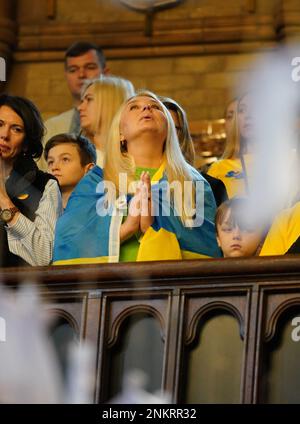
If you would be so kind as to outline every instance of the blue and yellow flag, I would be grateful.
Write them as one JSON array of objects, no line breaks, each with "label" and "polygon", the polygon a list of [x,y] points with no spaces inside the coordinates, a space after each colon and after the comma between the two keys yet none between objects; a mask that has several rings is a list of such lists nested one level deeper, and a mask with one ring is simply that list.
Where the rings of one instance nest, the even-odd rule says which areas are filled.
[{"label": "blue and yellow flag", "polygon": [[[130,196],[122,196],[112,205],[108,205],[103,176],[103,170],[96,165],[78,184],[70,197],[64,214],[59,218],[56,229],[53,264],[57,265],[111,262],[118,262],[120,251],[120,228],[123,218],[126,214]],[[216,257],[221,256],[216,240],[214,223],[215,203],[213,195],[208,182],[194,169],[194,186],[198,187],[200,200],[196,205],[195,215],[188,226],[183,225],[174,205],[170,199],[170,193],[167,179],[163,172],[163,165],[152,178],[151,185],[154,220],[152,225],[140,239],[137,261],[184,259]]]}]

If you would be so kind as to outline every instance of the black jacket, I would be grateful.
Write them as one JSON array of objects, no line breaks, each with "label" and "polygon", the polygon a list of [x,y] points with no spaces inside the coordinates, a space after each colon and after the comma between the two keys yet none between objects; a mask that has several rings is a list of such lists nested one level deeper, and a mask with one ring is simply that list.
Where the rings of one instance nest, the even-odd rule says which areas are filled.
[{"label": "black jacket", "polygon": [[202,175],[207,181],[210,185],[214,195],[217,207],[222,203],[227,200],[228,200],[228,197],[225,185],[224,184],[221,180],[211,176],[205,173],[201,173]]},{"label": "black jacket", "polygon": [[[40,171],[32,158],[24,155],[21,155],[16,161],[14,165],[13,170],[6,182],[6,190],[9,197],[13,203],[20,211],[20,212],[33,222],[35,218],[35,214],[47,183],[50,179],[55,178],[48,174]],[[7,235],[4,222],[0,221],[0,267],[9,267],[24,266],[28,265],[24,260],[10,252],[8,246]]]}]

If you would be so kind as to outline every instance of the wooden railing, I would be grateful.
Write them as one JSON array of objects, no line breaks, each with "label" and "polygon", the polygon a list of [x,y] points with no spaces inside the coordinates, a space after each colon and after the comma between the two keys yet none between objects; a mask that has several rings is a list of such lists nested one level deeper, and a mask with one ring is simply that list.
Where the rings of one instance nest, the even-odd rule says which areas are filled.
[{"label": "wooden railing", "polygon": [[292,334],[297,335],[297,328],[291,325],[291,320],[300,315],[300,258],[296,256],[281,257],[184,261],[93,265],[87,266],[9,269],[1,269],[2,281],[11,287],[29,280],[36,281],[48,308],[70,326],[80,339],[89,339],[97,347],[97,357],[94,365],[95,377],[95,402],[104,402],[118,391],[121,379],[128,366],[133,363],[150,370],[150,386],[154,389],[159,386],[171,394],[173,402],[181,403],[224,402],[258,403],[295,402],[300,398],[297,388],[300,380],[300,367],[297,367],[300,345]]}]

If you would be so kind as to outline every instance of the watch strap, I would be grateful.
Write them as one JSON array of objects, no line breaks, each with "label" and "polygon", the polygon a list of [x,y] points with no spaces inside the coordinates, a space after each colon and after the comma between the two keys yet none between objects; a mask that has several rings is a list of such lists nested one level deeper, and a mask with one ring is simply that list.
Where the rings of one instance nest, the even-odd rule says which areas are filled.
[{"label": "watch strap", "polygon": [[[14,207],[8,208],[6,208],[0,209],[0,218],[3,222],[8,223],[12,220],[15,215],[19,210],[15,205]],[[8,220],[10,221],[4,221],[6,220],[2,219],[2,212],[4,212],[5,211],[10,211],[12,215],[10,219]]]}]

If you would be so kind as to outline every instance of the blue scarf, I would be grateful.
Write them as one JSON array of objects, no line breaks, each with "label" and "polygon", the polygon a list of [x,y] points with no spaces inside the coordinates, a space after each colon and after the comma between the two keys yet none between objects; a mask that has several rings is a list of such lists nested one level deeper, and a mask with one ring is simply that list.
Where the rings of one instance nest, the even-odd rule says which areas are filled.
[{"label": "blue scarf", "polygon": [[[53,264],[57,265],[114,262],[118,262],[120,249],[119,233],[123,218],[127,211],[127,206],[131,196],[122,196],[112,205],[108,205],[104,189],[103,170],[96,165],[92,170],[85,175],[75,188],[69,200],[64,214],[59,218],[56,229]],[[208,182],[193,168],[194,184],[198,181],[200,203],[199,207],[204,213],[195,216],[192,227],[185,227],[177,214],[173,205],[166,201],[168,184],[163,165],[157,172],[152,180],[152,202],[154,206],[154,219],[153,223],[141,238],[137,261],[154,260],[188,259],[197,258],[220,257],[221,254],[216,242],[214,221],[215,211],[215,201]]]}]

